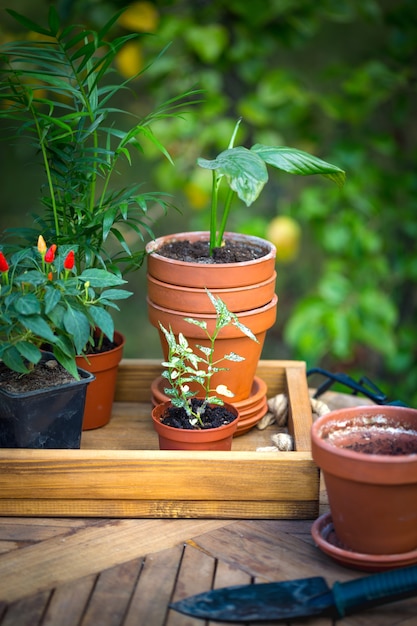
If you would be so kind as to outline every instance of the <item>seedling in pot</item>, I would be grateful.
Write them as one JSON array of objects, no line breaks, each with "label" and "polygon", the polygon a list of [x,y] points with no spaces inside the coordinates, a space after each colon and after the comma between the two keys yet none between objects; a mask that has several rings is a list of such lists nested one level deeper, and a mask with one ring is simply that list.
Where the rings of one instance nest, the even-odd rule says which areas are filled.
[{"label": "seedling in pot", "polygon": [[[186,317],[185,321],[200,327],[206,334],[209,342],[208,346],[196,345],[201,354],[195,353],[182,333],[176,337],[171,329],[167,329],[159,322],[160,327],[164,334],[168,345],[168,360],[161,363],[166,368],[161,375],[168,380],[171,386],[164,389],[173,406],[184,409],[192,426],[196,428],[203,428],[202,415],[209,404],[224,406],[224,401],[219,396],[231,398],[235,395],[224,384],[220,384],[213,390],[211,384],[213,374],[229,369],[220,365],[225,361],[241,362],[244,358],[232,352],[214,361],[215,343],[220,331],[230,324],[235,326],[245,335],[254,341],[259,342],[252,331],[240,322],[236,314],[229,311],[225,303],[206,289],[208,295],[216,311],[216,323],[212,335],[208,330],[207,321]],[[204,399],[197,407],[193,406],[191,399],[198,395]],[[202,393],[190,390],[190,383],[196,383],[201,387]]]}]

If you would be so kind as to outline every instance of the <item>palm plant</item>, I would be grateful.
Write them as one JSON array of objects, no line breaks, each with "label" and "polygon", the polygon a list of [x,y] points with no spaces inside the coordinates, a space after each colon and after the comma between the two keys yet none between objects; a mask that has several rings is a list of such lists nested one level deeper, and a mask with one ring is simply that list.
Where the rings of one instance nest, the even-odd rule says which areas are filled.
[{"label": "palm plant", "polygon": [[76,241],[75,260],[78,273],[86,267],[102,267],[122,275],[141,266],[145,253],[144,248],[132,250],[130,233],[144,242],[146,235],[153,236],[148,212],[149,204],[158,203],[165,211],[169,204],[169,198],[161,193],[143,191],[141,183],[113,188],[113,178],[118,174],[119,163],[124,160],[131,166],[134,153],[143,151],[140,139],[147,138],[171,161],[170,154],[152,133],[151,125],[155,120],[180,114],[186,100],[197,92],[191,91],[169,100],[141,119],[118,105],[117,98],[129,90],[133,95],[132,82],[138,74],[126,80],[117,79],[113,64],[116,55],[126,42],[141,35],[131,34],[110,39],[109,34],[121,13],[116,13],[99,32],[75,25],[62,26],[55,8],[51,5],[47,26],[42,26],[11,9],[7,12],[32,34],[28,40],[7,42],[0,47],[0,117],[11,122],[7,138],[12,140],[24,136],[31,141],[41,158],[45,176],[42,192],[43,215],[35,215],[35,227],[25,229],[13,229],[12,234],[22,236],[32,244],[40,233],[60,245],[73,245]]}]

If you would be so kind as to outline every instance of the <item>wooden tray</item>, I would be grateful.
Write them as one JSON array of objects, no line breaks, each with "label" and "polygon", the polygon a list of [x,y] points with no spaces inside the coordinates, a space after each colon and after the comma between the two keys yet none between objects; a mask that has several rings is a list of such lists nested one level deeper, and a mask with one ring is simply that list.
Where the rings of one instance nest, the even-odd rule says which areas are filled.
[{"label": "wooden tray", "polygon": [[234,439],[232,452],[159,451],[157,437],[150,420],[150,383],[162,372],[159,361],[127,359],[120,364],[113,415],[109,424],[101,429],[83,432],[81,450],[0,449],[0,516],[42,516],[194,518],[312,519],[317,517],[319,502],[319,473],[311,457],[310,432],[312,418],[304,361],[260,361],[257,373],[267,384],[269,397],[279,393],[288,393],[290,407],[289,428],[295,440],[295,452],[256,452],[257,447],[270,444],[270,437],[277,429],[273,425],[262,431],[256,428]]}]

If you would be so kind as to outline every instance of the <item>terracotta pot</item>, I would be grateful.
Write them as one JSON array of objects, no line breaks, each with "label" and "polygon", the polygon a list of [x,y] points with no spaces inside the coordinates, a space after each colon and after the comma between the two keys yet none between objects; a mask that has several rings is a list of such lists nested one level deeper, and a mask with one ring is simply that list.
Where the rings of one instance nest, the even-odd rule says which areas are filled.
[{"label": "terracotta pot", "polygon": [[[193,288],[162,282],[148,274],[148,297],[156,305],[164,307],[169,303],[171,309],[182,312],[189,312],[195,310],[201,313],[213,313],[213,306],[204,288]],[[210,290],[213,295],[222,299],[226,304],[229,310],[236,313],[244,312],[268,304],[273,299],[275,294],[276,272],[274,271],[268,279],[250,286],[250,297],[248,297],[248,286],[221,288],[214,288]]]},{"label": "terracotta pot", "polygon": [[118,366],[122,358],[125,339],[123,335],[116,331],[114,334],[114,340],[116,347],[106,352],[98,354],[88,355],[88,361],[84,356],[76,357],[76,361],[78,366],[94,374],[96,379],[88,386],[83,423],[83,430],[87,430],[99,428],[105,426],[109,421],[111,416],[116,384]]},{"label": "terracotta pot", "polygon": [[[269,242],[260,238],[226,232],[225,238],[250,244],[266,251],[263,257],[246,262],[225,264],[211,264],[177,261],[158,254],[159,247],[173,240],[208,241],[209,232],[186,232],[159,238],[147,245],[148,279],[148,313],[150,321],[158,330],[165,360],[167,356],[166,340],[159,327],[159,321],[167,328],[171,327],[175,334],[182,332],[194,349],[197,344],[208,345],[206,337],[202,330],[184,321],[186,316],[207,321],[209,332],[213,330],[215,322],[215,314],[205,288],[223,299],[230,310],[238,315],[241,322],[250,328],[260,343],[250,340],[234,327],[228,327],[221,332],[216,343],[215,360],[232,351],[246,359],[240,363],[228,362],[223,364],[229,370],[221,373],[221,380],[234,394],[234,402],[244,401],[250,396],[258,362],[260,357],[267,330],[275,323],[278,298],[275,294],[275,247]],[[214,386],[220,383],[220,374],[213,377]]]},{"label": "terracotta pot", "polygon": [[159,446],[160,450],[212,450],[227,451],[231,450],[233,436],[236,431],[238,423],[239,413],[237,409],[231,405],[225,403],[223,406],[237,417],[229,424],[216,428],[202,430],[194,429],[189,430],[171,427],[161,423],[160,418],[165,412],[167,408],[172,403],[166,402],[160,404],[153,408],[152,413],[153,424],[159,438]]},{"label": "terracotta pot", "polygon": [[276,248],[269,242],[260,238],[241,234],[226,232],[224,236],[235,241],[249,243],[255,246],[264,247],[268,250],[267,254],[257,259],[242,263],[216,264],[205,264],[179,261],[162,256],[156,251],[163,245],[171,241],[182,240],[188,240],[192,241],[199,240],[208,241],[210,233],[203,231],[179,233],[161,237],[147,244],[146,249],[147,253],[148,273],[159,281],[176,285],[200,289],[225,289],[252,286],[270,279],[275,271]]},{"label": "terracotta pot", "polygon": [[[408,408],[392,406],[364,406],[337,410],[317,419],[312,428],[312,457],[323,472],[335,532],[340,543],[356,553],[371,554],[400,554],[417,549],[417,410]],[[411,445],[415,453],[395,455],[367,453],[345,448],[347,446],[360,447],[366,441],[381,439],[397,445]]]}]

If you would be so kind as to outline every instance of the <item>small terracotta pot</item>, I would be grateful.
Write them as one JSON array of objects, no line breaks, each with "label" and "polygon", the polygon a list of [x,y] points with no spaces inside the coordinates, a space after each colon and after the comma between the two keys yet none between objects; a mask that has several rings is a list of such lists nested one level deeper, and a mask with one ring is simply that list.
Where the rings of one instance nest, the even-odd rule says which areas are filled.
[{"label": "small terracotta pot", "polygon": [[76,357],[76,361],[78,366],[94,374],[96,379],[88,386],[83,423],[83,430],[87,430],[99,428],[104,426],[110,421],[115,391],[118,367],[123,355],[123,350],[125,342],[125,337],[119,332],[115,331],[114,336],[114,340],[116,347],[108,351],[97,354],[89,355],[86,358],[82,356]]},{"label": "small terracotta pot", "polygon": [[216,428],[202,430],[194,429],[189,430],[172,427],[164,424],[160,421],[161,417],[171,403],[170,401],[160,404],[153,408],[152,413],[153,424],[159,438],[159,446],[160,450],[212,450],[226,451],[231,450],[233,436],[237,429],[238,423],[239,413],[237,409],[231,405],[225,403],[224,407],[237,417],[229,424]]},{"label": "small terracotta pot", "polygon": [[[417,409],[392,406],[363,406],[337,410],[317,419],[312,428],[312,457],[322,471],[328,495],[332,519],[337,538],[345,547],[358,553],[387,555],[404,553],[417,549]],[[384,440],[395,441],[402,445],[402,440],[413,441],[415,453],[395,455],[367,453],[345,448],[350,445],[356,448],[364,442],[377,438],[377,434]]]}]

